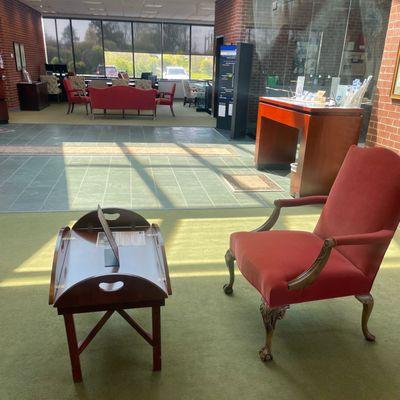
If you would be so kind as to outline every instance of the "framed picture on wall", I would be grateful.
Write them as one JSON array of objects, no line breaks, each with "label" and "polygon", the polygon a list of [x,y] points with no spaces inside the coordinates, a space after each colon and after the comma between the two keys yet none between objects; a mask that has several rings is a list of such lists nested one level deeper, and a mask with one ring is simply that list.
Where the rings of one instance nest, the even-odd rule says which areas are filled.
[{"label": "framed picture on wall", "polygon": [[22,70],[21,55],[20,48],[20,44],[16,42],[14,42],[14,54],[16,65],[17,72]]},{"label": "framed picture on wall", "polygon": [[400,100],[400,50],[400,44],[399,47],[396,60],[395,70],[393,78],[392,86],[391,91],[391,98]]},{"label": "framed picture on wall", "polygon": [[24,46],[23,44],[20,44],[20,53],[21,63],[22,69],[26,69],[26,62]]}]

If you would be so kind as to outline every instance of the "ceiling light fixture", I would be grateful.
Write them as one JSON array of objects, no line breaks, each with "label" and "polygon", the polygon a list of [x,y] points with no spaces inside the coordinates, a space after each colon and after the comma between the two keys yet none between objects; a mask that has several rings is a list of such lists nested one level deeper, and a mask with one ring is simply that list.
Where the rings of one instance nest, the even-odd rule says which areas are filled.
[{"label": "ceiling light fixture", "polygon": [[151,8],[161,8],[164,6],[160,4],[146,4],[143,6]]}]

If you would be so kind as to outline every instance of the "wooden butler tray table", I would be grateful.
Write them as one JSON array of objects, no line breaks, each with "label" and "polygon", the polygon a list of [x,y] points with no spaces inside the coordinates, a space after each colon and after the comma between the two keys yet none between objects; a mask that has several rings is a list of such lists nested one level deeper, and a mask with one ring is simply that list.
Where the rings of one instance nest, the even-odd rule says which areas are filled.
[{"label": "wooden butler tray table", "polygon": [[[82,377],[79,356],[115,311],[119,313],[153,348],[153,371],[161,370],[160,306],[165,305],[165,298],[172,294],[165,251],[161,234],[158,226],[154,224],[150,225],[146,219],[131,211],[115,208],[103,209],[110,231],[116,232],[119,256],[119,266],[107,267],[105,253],[110,249],[98,242],[98,236],[103,230],[96,211],[92,211],[78,220],[71,229],[67,227],[61,229],[57,239],[53,262],[49,298],[49,304],[57,308],[58,314],[63,315],[65,324],[74,382],[82,382]],[[99,311],[107,311],[84,340],[78,343],[74,322],[73,314]],[[141,327],[124,309],[152,307],[152,334]]]}]

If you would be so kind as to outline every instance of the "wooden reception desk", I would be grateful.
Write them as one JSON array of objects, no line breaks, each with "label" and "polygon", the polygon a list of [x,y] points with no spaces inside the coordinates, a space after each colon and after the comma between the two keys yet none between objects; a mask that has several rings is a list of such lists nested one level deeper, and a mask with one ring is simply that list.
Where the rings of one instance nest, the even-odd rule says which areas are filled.
[{"label": "wooden reception desk", "polygon": [[275,98],[261,97],[259,103],[256,139],[255,164],[258,169],[287,169],[291,163],[297,162],[297,172],[291,174],[291,184],[290,191],[292,196],[297,197],[328,194],[348,150],[351,145],[358,143],[362,118],[362,108],[352,108],[326,107],[322,105],[313,105],[284,98]]}]

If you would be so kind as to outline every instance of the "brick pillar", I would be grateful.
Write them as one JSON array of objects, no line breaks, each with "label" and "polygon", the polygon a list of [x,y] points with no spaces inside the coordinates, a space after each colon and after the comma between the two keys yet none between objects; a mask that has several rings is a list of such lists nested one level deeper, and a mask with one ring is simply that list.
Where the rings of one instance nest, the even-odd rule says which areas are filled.
[{"label": "brick pillar", "polygon": [[400,101],[392,99],[390,96],[392,81],[394,77],[396,60],[400,42],[400,0],[393,0],[391,10],[382,61],[376,91],[366,144],[369,146],[380,146],[389,148],[400,153]]},{"label": "brick pillar", "polygon": [[5,66],[6,84],[6,93],[8,106],[12,108],[19,106],[16,83],[22,80],[21,72],[17,71],[14,56],[13,42],[24,44],[26,62],[27,64],[26,70],[30,73],[32,80],[38,80],[42,69],[44,71],[45,57],[45,51],[42,28],[41,14],[28,6],[16,0],[0,0],[0,52],[3,58]]},{"label": "brick pillar", "polygon": [[[220,36],[224,36],[224,42],[227,44],[235,44],[238,42],[248,42],[248,29],[254,27],[253,8],[253,0],[216,0],[215,7],[215,18],[214,31],[215,37]],[[252,78],[250,84],[248,115],[248,126],[250,131],[255,131],[255,122],[257,117],[258,99],[261,93],[259,87],[260,81],[257,73],[258,69],[257,67],[259,63],[255,53],[254,52],[253,59]]]}]

